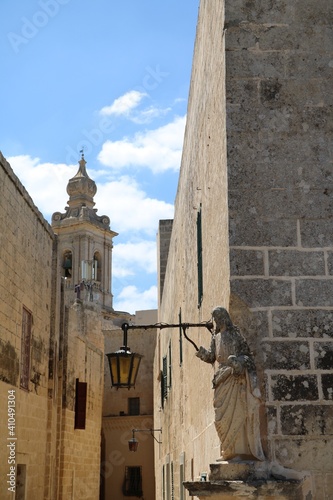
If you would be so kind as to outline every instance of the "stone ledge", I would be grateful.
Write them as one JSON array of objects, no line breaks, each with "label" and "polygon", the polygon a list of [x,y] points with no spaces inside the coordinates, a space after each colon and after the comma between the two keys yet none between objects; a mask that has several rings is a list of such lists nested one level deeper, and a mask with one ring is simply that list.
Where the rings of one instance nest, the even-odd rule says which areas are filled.
[{"label": "stone ledge", "polygon": [[263,461],[240,460],[228,461],[218,460],[216,463],[210,464],[210,472],[208,481],[201,479],[201,481],[184,482],[183,485],[188,490],[190,495],[203,499],[210,497],[216,500],[227,500],[235,498],[242,498],[267,500],[272,498],[282,500],[295,500],[312,499],[312,485],[310,476],[306,473],[286,468],[275,462]]},{"label": "stone ledge", "polygon": [[297,500],[301,500],[304,498],[302,484],[302,480],[287,480],[289,481],[270,480],[237,481],[220,480],[218,481],[204,481],[184,482],[183,485],[189,492],[190,496],[201,498],[211,497],[215,500],[227,500],[231,498],[264,499],[272,498],[282,500],[288,499]]}]

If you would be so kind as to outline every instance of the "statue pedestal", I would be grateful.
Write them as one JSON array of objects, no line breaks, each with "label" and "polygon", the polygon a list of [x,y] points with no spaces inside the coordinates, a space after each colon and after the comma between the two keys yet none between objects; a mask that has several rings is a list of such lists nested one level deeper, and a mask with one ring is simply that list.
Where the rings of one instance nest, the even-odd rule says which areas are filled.
[{"label": "statue pedestal", "polygon": [[269,462],[249,461],[221,461],[210,465],[210,473],[208,477],[208,481],[201,480],[190,482],[184,482],[184,487],[188,490],[190,495],[205,500],[209,497],[214,500],[230,500],[238,498],[256,499],[295,500],[302,500],[306,498],[313,498],[313,496],[306,497],[311,491],[311,481],[309,476],[297,472]]}]

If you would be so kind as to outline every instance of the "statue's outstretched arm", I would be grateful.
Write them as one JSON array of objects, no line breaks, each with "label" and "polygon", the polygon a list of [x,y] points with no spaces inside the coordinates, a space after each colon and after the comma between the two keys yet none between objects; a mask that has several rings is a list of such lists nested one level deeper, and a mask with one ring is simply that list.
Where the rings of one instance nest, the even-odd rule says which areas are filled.
[{"label": "statue's outstretched arm", "polygon": [[215,344],[214,337],[212,337],[210,349],[207,349],[202,346],[200,346],[198,351],[196,352],[196,356],[198,357],[205,362],[210,363],[210,364],[214,363],[216,359]]}]

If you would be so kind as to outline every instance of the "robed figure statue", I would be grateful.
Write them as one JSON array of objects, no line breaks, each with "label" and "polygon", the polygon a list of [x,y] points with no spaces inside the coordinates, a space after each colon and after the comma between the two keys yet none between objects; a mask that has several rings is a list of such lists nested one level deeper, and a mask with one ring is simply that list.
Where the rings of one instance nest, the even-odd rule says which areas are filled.
[{"label": "robed figure statue", "polygon": [[216,428],[221,444],[222,456],[223,460],[265,460],[260,437],[259,411],[260,401],[260,392],[257,382],[256,368],[248,344],[237,326],[233,325],[227,310],[221,307],[216,307],[212,313],[214,325],[210,349],[206,349],[201,346],[196,354],[200,359],[208,363],[218,362],[218,368],[213,378],[215,421]]}]

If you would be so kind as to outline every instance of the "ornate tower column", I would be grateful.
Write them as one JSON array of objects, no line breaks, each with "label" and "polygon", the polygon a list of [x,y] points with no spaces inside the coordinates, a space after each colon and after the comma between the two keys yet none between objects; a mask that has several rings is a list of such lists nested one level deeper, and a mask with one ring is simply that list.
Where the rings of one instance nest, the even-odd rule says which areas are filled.
[{"label": "ornate tower column", "polygon": [[65,209],[65,213],[55,212],[52,217],[52,227],[58,238],[59,272],[63,278],[66,290],[75,291],[80,299],[94,302],[104,307],[112,309],[112,293],[111,289],[112,267],[112,238],[118,234],[110,229],[110,219],[107,215],[99,216],[95,207],[94,197],[97,191],[96,183],[88,175],[86,169],[86,163],[83,153],[79,163],[79,169],[75,176],[68,181],[67,192],[69,196],[68,205]]}]

